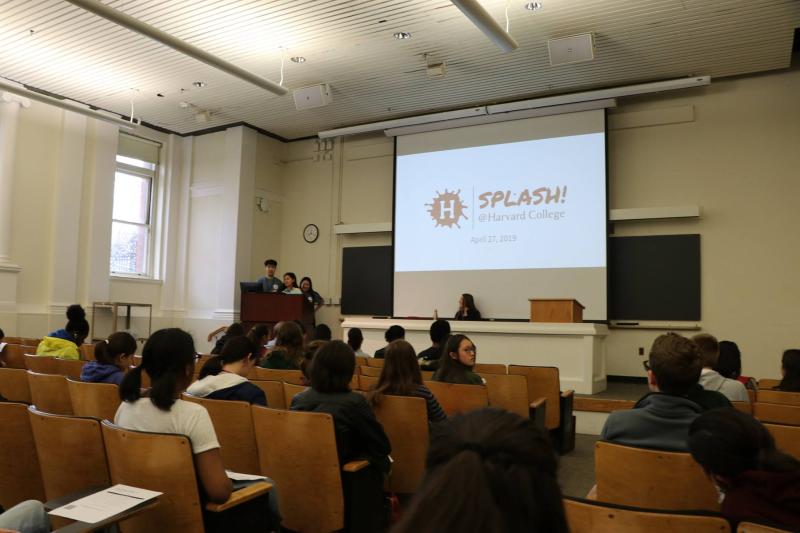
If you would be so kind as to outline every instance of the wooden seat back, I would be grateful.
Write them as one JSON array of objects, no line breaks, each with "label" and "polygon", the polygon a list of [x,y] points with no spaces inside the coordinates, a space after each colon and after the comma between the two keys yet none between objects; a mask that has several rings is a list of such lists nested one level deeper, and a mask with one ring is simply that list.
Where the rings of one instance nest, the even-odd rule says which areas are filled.
[{"label": "wooden seat back", "polygon": [[364,366],[368,365],[368,361],[370,358],[366,356],[356,356],[356,365],[359,366]]},{"label": "wooden seat back", "polygon": [[94,350],[96,345],[89,343],[84,343],[79,347],[80,357],[82,360],[87,361],[95,360]]},{"label": "wooden seat back", "polygon": [[25,363],[25,367],[29,370],[39,373],[47,374],[60,375],[58,368],[58,361],[56,357],[48,356],[40,356],[32,354],[25,354],[24,357]]},{"label": "wooden seat back", "polygon": [[627,446],[600,441],[595,445],[595,466],[597,489],[597,500],[605,502],[654,509],[719,511],[718,495],[715,487],[689,453],[672,452],[652,450]]},{"label": "wooden seat back", "polygon": [[431,381],[435,372],[431,371],[421,370],[421,373],[423,381]]},{"label": "wooden seat back", "polygon": [[15,402],[23,402],[29,404],[31,403],[31,396],[27,373],[26,369],[12,368],[0,368],[0,395],[10,401]]},{"label": "wooden seat back", "polygon": [[[107,419],[113,421],[121,400],[118,385],[106,383],[88,383],[68,378],[67,383],[73,414],[79,417],[92,417],[100,420]],[[98,435],[100,430],[98,425]]]},{"label": "wooden seat back", "polygon": [[453,384],[434,381],[428,381],[423,383],[425,383],[437,399],[442,408],[448,416],[452,416],[456,414],[470,411],[488,406],[488,392],[486,386],[476,385],[471,385]]},{"label": "wooden seat back", "polygon": [[40,343],[42,339],[40,338],[23,338],[25,337],[21,338],[20,344],[26,347],[34,347],[33,352],[37,348]]},{"label": "wooden seat back", "polygon": [[800,392],[793,392],[770,390],[759,390],[757,393],[757,401],[764,403],[771,403],[787,405],[800,406]]},{"label": "wooden seat back", "polygon": [[383,369],[382,367],[366,366],[362,366],[360,369],[360,373],[362,376],[377,377],[381,375]]},{"label": "wooden seat back", "polygon": [[425,462],[429,439],[429,429],[426,403],[423,398],[382,395],[374,409],[375,415],[382,425],[391,445],[393,462],[389,482],[389,490],[398,493],[415,493],[425,474]]},{"label": "wooden seat back", "polygon": [[10,344],[22,344],[22,337],[18,337],[8,336],[7,335],[3,338],[3,342]]},{"label": "wooden seat back", "polygon": [[763,524],[748,522],[740,522],[737,527],[736,532],[739,533],[791,533],[791,530],[780,529]]},{"label": "wooden seat back", "polygon": [[757,385],[759,390],[766,389],[771,389],[779,386],[781,381],[780,379],[762,378],[757,381]]},{"label": "wooden seat back", "polygon": [[359,385],[358,390],[364,391],[366,392],[371,390],[376,387],[380,377],[365,376],[367,375],[360,375],[359,378]]},{"label": "wooden seat back", "polygon": [[486,381],[486,387],[490,406],[501,408],[517,414],[525,418],[530,417],[530,405],[532,401],[528,396],[527,382],[524,376],[519,375],[495,374],[480,373],[479,375]]},{"label": "wooden seat back", "polygon": [[0,504],[3,508],[8,509],[23,501],[32,499],[45,502],[45,493],[41,473],[40,465],[26,405],[21,403],[5,402],[0,402],[0,471]]},{"label": "wooden seat back", "polygon": [[564,506],[569,527],[571,533],[637,533],[641,532],[664,533],[678,532],[685,533],[727,533],[731,531],[728,521],[721,516],[709,514],[666,512],[648,509],[628,508],[605,504],[601,502],[564,498]]},{"label": "wooden seat back", "polygon": [[220,446],[220,451],[225,468],[237,472],[257,475],[259,470],[254,431],[249,402],[220,400],[197,397],[187,394],[182,394],[183,399],[203,406],[209,414]]},{"label": "wooden seat back", "polygon": [[56,358],[57,369],[57,373],[64,376],[79,380],[81,376],[83,366],[85,365],[86,361],[82,360],[76,360]]},{"label": "wooden seat back", "polygon": [[279,489],[279,503],[283,520],[282,525],[290,530],[313,533],[336,531],[344,528],[344,498],[332,416],[326,413],[318,413],[280,410],[251,406],[256,435],[261,473],[272,478]]},{"label": "wooden seat back", "polygon": [[753,404],[749,402],[739,401],[731,401],[732,406],[740,411],[744,413],[752,416],[753,412]]},{"label": "wooden seat back", "polygon": [[102,429],[111,480],[111,484],[124,484],[163,493],[157,505],[124,521],[119,525],[124,533],[152,533],[156,531],[169,531],[193,533],[204,533],[199,491],[193,460],[191,443],[187,437],[180,435],[149,433],[123,429],[108,421],[102,421]]},{"label": "wooden seat back", "polygon": [[764,424],[774,439],[778,449],[792,456],[796,459],[800,460],[800,426],[796,426],[772,424]]},{"label": "wooden seat back", "polygon": [[477,373],[490,374],[507,374],[508,372],[507,366],[505,364],[487,363],[476,363],[473,368],[473,372]]},{"label": "wooden seat back", "polygon": [[65,376],[39,373],[27,370],[32,402],[36,406],[38,410],[54,414],[71,415],[73,414],[71,401]]},{"label": "wooden seat back", "polygon": [[5,367],[12,368],[26,369],[25,356],[26,353],[35,352],[35,349],[19,344],[7,344],[0,355],[5,363]]},{"label": "wooden seat back", "polygon": [[753,416],[757,419],[764,423],[769,423],[789,425],[800,426],[800,406],[796,406],[783,404],[756,402],[753,406]]},{"label": "wooden seat back", "polygon": [[554,367],[540,367],[516,365],[508,365],[508,373],[514,375],[521,375],[526,378],[528,390],[528,397],[532,399],[544,397],[546,400],[547,409],[545,419],[545,427],[549,430],[555,429],[561,424],[560,401],[560,381],[558,368]]},{"label": "wooden seat back", "polygon": [[291,408],[292,399],[298,394],[308,389],[308,387],[301,385],[297,385],[285,382],[283,384],[284,397],[284,401],[287,409]]},{"label": "wooden seat back", "polygon": [[256,372],[257,380],[278,381],[298,385],[302,385],[302,374],[300,370],[287,370],[269,369],[257,367]]},{"label": "wooden seat back", "polygon": [[252,383],[260,388],[264,391],[267,401],[267,406],[276,409],[286,409],[283,387],[283,383],[279,381],[273,381],[251,380]]},{"label": "wooden seat back", "polygon": [[99,420],[95,419],[44,413],[31,406],[28,411],[40,464],[45,493],[47,500],[56,499],[92,486],[108,486],[110,482],[104,444]]},{"label": "wooden seat back", "polygon": [[371,357],[367,359],[367,364],[369,367],[382,368],[384,365],[385,359],[381,358],[377,358]]}]

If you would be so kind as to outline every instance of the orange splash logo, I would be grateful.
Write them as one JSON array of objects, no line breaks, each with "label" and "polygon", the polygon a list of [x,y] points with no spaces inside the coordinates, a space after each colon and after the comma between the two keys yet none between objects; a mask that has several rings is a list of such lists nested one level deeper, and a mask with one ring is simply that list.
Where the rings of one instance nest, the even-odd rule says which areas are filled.
[{"label": "orange splash logo", "polygon": [[460,228],[458,223],[462,217],[468,219],[465,213],[467,207],[462,201],[459,195],[460,190],[452,192],[445,189],[444,194],[437,191],[437,195],[430,204],[424,204],[429,207],[428,212],[436,223],[436,226],[443,226],[452,228],[454,226]]}]

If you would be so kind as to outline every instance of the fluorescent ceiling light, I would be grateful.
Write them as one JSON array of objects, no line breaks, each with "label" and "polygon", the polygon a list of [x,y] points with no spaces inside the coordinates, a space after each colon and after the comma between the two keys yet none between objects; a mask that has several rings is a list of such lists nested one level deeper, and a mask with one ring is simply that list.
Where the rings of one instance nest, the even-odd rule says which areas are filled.
[{"label": "fluorescent ceiling light", "polygon": [[123,27],[141,34],[206,64],[278,95],[284,95],[288,92],[286,88],[272,81],[259,76],[205,51],[141,21],[127,14],[110,7],[96,0],[66,0],[71,3]]},{"label": "fluorescent ceiling light", "polygon": [[384,130],[384,134],[389,137],[463,127],[468,126],[500,122],[569,113],[616,107],[616,99],[606,99],[539,108],[514,111],[506,113],[470,117],[446,121],[397,127]]},{"label": "fluorescent ceiling light", "polygon": [[351,135],[376,131],[410,125],[444,121],[486,114],[486,107],[475,107],[473,108],[463,109],[421,116],[403,118],[373,123],[354,126],[319,132],[319,138],[328,138],[347,135]]},{"label": "fluorescent ceiling light", "polygon": [[518,44],[509,33],[507,33],[483,7],[480,3],[475,0],[451,0],[454,5],[468,18],[472,21],[472,23],[504,52],[510,52],[518,48]]},{"label": "fluorescent ceiling light", "polygon": [[111,123],[120,127],[132,129],[138,126],[138,123],[125,120],[118,116],[103,112],[91,109],[82,104],[67,100],[63,100],[33,91],[27,89],[16,84],[10,83],[4,80],[0,80],[0,90],[7,91],[21,96],[27,98],[77,113],[96,119]]}]

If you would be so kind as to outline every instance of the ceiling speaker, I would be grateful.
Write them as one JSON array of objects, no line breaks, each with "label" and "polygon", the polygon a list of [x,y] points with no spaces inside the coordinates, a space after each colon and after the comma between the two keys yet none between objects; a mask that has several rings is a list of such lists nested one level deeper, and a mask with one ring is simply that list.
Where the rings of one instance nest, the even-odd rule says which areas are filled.
[{"label": "ceiling speaker", "polygon": [[594,34],[588,33],[556,39],[548,40],[548,47],[550,62],[551,66],[594,60],[595,55]]},{"label": "ceiling speaker", "polygon": [[324,106],[332,103],[333,99],[329,84],[320,84],[312,86],[300,88],[293,91],[294,102],[297,110],[304,110]]}]

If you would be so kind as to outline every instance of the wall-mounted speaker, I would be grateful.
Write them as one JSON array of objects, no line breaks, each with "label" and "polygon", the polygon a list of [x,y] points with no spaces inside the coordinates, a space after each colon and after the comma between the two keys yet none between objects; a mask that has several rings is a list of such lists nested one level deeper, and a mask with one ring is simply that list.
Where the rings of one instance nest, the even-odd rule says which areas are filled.
[{"label": "wall-mounted speaker", "polygon": [[297,110],[304,110],[324,106],[332,103],[333,99],[329,84],[320,84],[312,86],[300,88],[293,91],[294,102]]},{"label": "wall-mounted speaker", "polygon": [[594,60],[595,54],[595,47],[593,34],[588,33],[556,39],[548,39],[548,47],[550,62],[551,66]]}]

